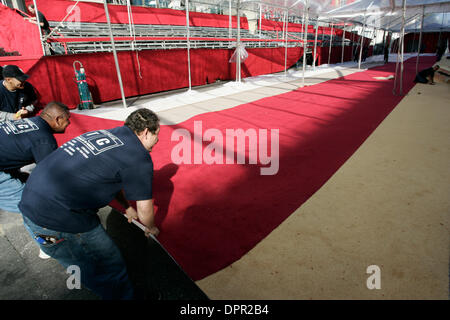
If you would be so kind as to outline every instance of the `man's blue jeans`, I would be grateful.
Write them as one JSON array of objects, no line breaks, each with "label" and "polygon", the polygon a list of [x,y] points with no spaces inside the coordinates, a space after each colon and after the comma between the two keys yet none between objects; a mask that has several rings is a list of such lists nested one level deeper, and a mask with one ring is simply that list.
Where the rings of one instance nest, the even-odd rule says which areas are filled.
[{"label": "man's blue jeans", "polygon": [[[63,267],[67,268],[71,265],[75,265],[79,267],[81,272],[81,283],[86,287],[106,300],[119,299],[133,299],[133,288],[127,274],[126,267],[119,250],[112,240],[100,224],[91,231],[76,234],[72,233],[59,232],[38,226],[25,216],[23,216],[25,227],[44,252],[59,262]],[[36,240],[37,235],[49,236],[56,240],[56,243],[43,244]]]},{"label": "man's blue jeans", "polygon": [[19,201],[20,202],[22,194],[25,184],[18,179],[11,176],[11,174],[0,171],[0,208],[6,211],[20,213],[18,206]]}]

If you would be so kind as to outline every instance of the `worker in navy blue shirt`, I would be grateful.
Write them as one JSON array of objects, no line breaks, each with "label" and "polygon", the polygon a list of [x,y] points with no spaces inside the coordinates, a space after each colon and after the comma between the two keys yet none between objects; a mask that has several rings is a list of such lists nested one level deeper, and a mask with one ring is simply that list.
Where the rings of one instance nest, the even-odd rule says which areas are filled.
[{"label": "worker in navy blue shirt", "polygon": [[63,133],[69,124],[70,114],[68,108],[64,104],[57,102],[50,102],[43,110],[39,116],[30,118],[0,123],[0,208],[7,211],[19,213],[18,204],[20,201],[26,178],[19,170],[22,167],[34,163],[40,162],[57,148],[57,144],[53,134],[56,133]]},{"label": "worker in navy blue shirt", "polygon": [[[133,299],[133,289],[129,280],[124,262],[118,249],[102,227],[97,213],[98,209],[107,205],[115,198],[123,205],[129,222],[138,218],[146,227],[146,235],[158,235],[159,231],[155,224],[152,194],[153,163],[149,153],[158,141],[159,127],[159,118],[149,109],[139,109],[130,114],[123,126],[107,130],[98,130],[83,134],[67,142],[49,156],[34,169],[27,181],[19,207],[24,217],[24,222],[32,231],[32,236],[40,245],[43,251],[60,262],[66,268],[71,265],[79,265],[81,272],[81,281],[85,286],[105,299]],[[128,200],[136,200],[137,210],[128,204]]]},{"label": "worker in navy blue shirt", "polygon": [[8,120],[15,120],[23,118],[30,115],[34,110],[34,104],[37,100],[37,97],[31,84],[27,83],[26,80],[30,77],[24,73],[17,65],[7,65],[2,68],[2,80],[0,86],[0,122]]},{"label": "worker in navy blue shirt", "polygon": [[416,74],[416,79],[415,77],[414,82],[419,83],[424,83],[424,84],[428,83],[432,85],[434,85],[435,84],[434,79],[435,72],[441,67],[439,65],[435,65],[435,66],[422,70]]}]

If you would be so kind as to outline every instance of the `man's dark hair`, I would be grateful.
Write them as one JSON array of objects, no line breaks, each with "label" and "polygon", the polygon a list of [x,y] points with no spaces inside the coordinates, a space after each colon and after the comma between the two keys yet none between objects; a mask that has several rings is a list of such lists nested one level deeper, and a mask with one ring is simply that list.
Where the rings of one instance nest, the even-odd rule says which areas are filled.
[{"label": "man's dark hair", "polygon": [[46,105],[40,114],[41,117],[45,119],[52,119],[56,117],[57,116],[63,115],[64,113],[69,114],[70,112],[68,107],[64,104],[60,102],[54,101],[52,101]]},{"label": "man's dark hair", "polygon": [[60,110],[61,108],[61,111],[69,112],[69,108],[64,104],[60,102],[56,101],[51,101],[53,102],[50,102],[45,106],[43,110],[45,111],[47,109],[54,107],[59,107]]},{"label": "man's dark hair", "polygon": [[125,126],[128,126],[131,130],[137,134],[139,134],[147,128],[151,133],[155,134],[159,127],[159,119],[155,113],[148,109],[142,108],[133,112],[129,115],[125,121]]}]

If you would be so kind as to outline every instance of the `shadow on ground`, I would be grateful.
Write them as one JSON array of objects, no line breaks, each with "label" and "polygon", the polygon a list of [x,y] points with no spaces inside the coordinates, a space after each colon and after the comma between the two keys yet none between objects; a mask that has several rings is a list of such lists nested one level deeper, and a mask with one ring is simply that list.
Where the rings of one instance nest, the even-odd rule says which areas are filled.
[{"label": "shadow on ground", "polygon": [[[67,288],[67,281],[70,275],[55,259],[42,259],[38,258],[39,248],[24,228],[21,215],[0,210],[0,300],[99,300],[98,296],[84,288],[71,290]],[[121,251],[127,266],[129,275],[141,299],[182,300],[204,300],[208,298],[165,251],[156,241],[146,238],[141,230],[123,218],[121,214],[107,207],[99,211],[100,218],[108,233],[116,243]]]}]

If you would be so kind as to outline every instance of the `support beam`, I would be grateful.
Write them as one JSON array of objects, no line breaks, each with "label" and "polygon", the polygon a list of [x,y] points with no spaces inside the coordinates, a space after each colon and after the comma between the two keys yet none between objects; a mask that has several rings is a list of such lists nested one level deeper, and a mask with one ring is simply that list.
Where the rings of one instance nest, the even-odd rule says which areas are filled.
[{"label": "support beam", "polygon": [[422,17],[421,22],[421,26],[419,38],[418,49],[416,63],[416,75],[418,72],[418,66],[419,62],[420,52],[422,41],[422,33],[423,29],[424,19],[425,6],[423,6]]},{"label": "support beam", "polygon": [[316,23],[315,40],[314,44],[314,48],[313,65],[313,70],[315,70],[316,63],[317,49],[317,42],[318,32],[319,24],[319,20],[317,20]]},{"label": "support beam", "polygon": [[189,91],[191,91],[192,84],[191,83],[191,70],[190,51],[190,29],[189,10],[189,0],[185,0],[186,16],[186,21],[187,41],[187,48],[188,68],[188,73],[189,87]]},{"label": "support beam", "polygon": [[361,39],[360,43],[359,54],[358,69],[361,69],[361,63],[363,47],[363,43],[365,30],[367,17],[365,13],[364,18],[364,23],[361,35]]},{"label": "support beam", "polygon": [[329,66],[330,62],[332,47],[333,35],[334,25],[332,21],[331,36],[330,34],[329,50],[328,60],[328,64]]},{"label": "support beam", "polygon": [[341,64],[343,64],[344,60],[344,46],[345,42],[344,44],[345,40],[345,30],[346,22],[344,22],[343,34],[342,39],[342,49],[341,60]]},{"label": "support beam", "polygon": [[[403,58],[404,36],[405,17],[406,13],[406,0],[402,0],[403,5],[402,24],[400,35],[398,41],[397,58],[395,75],[394,80],[394,85],[393,92],[394,96],[396,94],[397,84],[397,78],[399,78],[400,88],[399,94],[402,95],[403,73]],[[400,63],[400,72],[398,72],[399,66]]]},{"label": "support beam", "polygon": [[236,68],[237,66],[236,75],[236,81],[240,83],[241,81],[241,65],[240,46],[241,46],[240,39],[240,0],[237,0],[237,33],[236,52],[237,55],[236,60]]},{"label": "support beam", "polygon": [[231,11],[232,9],[231,2],[233,0],[229,0],[229,38],[232,38],[232,16]]},{"label": "support beam", "polygon": [[287,32],[288,30],[288,10],[286,10],[285,13],[285,28],[284,26],[285,34],[285,76],[287,76],[287,58],[288,38]]},{"label": "support beam", "polygon": [[105,13],[107,21],[110,36],[111,44],[113,50],[113,54],[116,68],[117,75],[120,89],[123,105],[124,108],[128,108],[127,107],[124,91],[121,74],[116,50],[115,45],[110,19],[107,2],[105,0],[103,1],[104,5]]},{"label": "support beam", "polygon": [[46,55],[44,43],[42,33],[42,31],[39,18],[38,9],[37,5],[36,0],[33,0],[35,10],[36,18],[37,23],[39,32],[41,46],[43,51],[43,55],[45,56]]},{"label": "support beam", "polygon": [[309,17],[309,0],[306,0],[306,5],[305,3],[306,8],[304,10],[306,9],[306,15],[305,13],[306,19],[306,21],[304,25],[305,29],[304,36],[303,50],[304,48],[303,55],[303,67],[302,72],[303,70],[302,79],[302,87],[306,86],[305,85],[305,78],[306,60],[307,40]]}]

